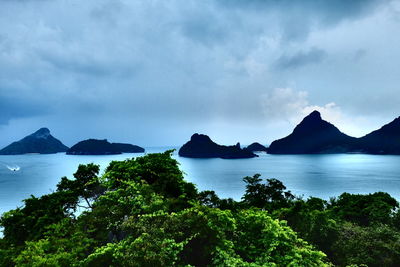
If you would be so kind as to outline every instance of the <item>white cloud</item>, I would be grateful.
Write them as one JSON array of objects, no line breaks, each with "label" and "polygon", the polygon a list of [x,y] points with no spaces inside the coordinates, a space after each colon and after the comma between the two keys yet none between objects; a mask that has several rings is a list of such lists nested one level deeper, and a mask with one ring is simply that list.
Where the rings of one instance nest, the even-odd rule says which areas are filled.
[{"label": "white cloud", "polygon": [[302,109],[308,105],[308,96],[307,92],[303,91],[296,91],[291,88],[274,88],[271,93],[265,94],[262,98],[262,104],[266,115],[268,120],[273,120],[277,119],[280,120],[285,119],[291,122],[297,121],[296,117],[301,116],[302,112]]},{"label": "white cloud", "polygon": [[309,102],[308,92],[304,91],[298,91],[291,88],[274,88],[271,93],[264,95],[262,99],[262,103],[267,120],[278,120],[285,119],[293,126],[299,123],[307,115],[316,110],[320,112],[323,119],[333,124],[347,134],[358,137],[367,134],[369,130],[374,130],[377,125],[375,123],[371,123],[366,116],[361,115],[351,116],[344,112],[340,106],[333,102],[322,105],[316,105]]}]

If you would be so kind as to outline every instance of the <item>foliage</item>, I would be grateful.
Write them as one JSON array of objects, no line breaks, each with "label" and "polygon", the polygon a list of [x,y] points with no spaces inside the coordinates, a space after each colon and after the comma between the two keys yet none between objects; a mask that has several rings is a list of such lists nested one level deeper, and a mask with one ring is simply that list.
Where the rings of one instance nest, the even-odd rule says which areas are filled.
[{"label": "foliage", "polygon": [[397,266],[400,261],[400,233],[386,225],[377,225],[365,227],[360,226],[349,223],[344,223],[340,230],[339,239],[335,244],[333,249],[336,262],[340,265],[344,266],[348,264],[355,264],[359,265],[363,264],[371,267],[376,266]]},{"label": "foliage", "polygon": [[259,174],[255,174],[253,177],[247,176],[243,180],[246,184],[246,191],[243,197],[242,196],[243,201],[246,205],[265,209],[272,210],[277,208],[286,207],[290,201],[294,199],[294,197],[290,191],[283,191],[287,189],[280,180],[274,179],[267,179],[267,183],[263,184]]},{"label": "foliage", "polygon": [[295,232],[283,223],[272,219],[266,212],[249,209],[241,211],[237,217],[237,232],[234,245],[235,249],[242,258],[248,262],[253,262],[261,266],[267,262],[272,266],[328,266],[323,260],[325,256],[322,252],[314,251],[311,246],[297,236]]},{"label": "foliage", "polygon": [[75,266],[79,259],[85,258],[92,245],[96,242],[89,238],[82,232],[75,229],[72,219],[65,219],[58,223],[49,226],[43,238],[35,241],[30,241],[26,242],[24,250],[21,252],[15,260],[16,265],[21,267],[40,266]]},{"label": "foliage", "polygon": [[304,239],[315,245],[329,256],[332,254],[331,248],[337,239],[339,228],[338,222],[334,218],[329,210],[324,210],[325,203],[323,200],[315,198],[311,198],[306,201],[301,200],[295,201],[290,208],[281,209],[275,212],[275,216],[282,220],[286,220],[289,226],[298,233]]},{"label": "foliage", "polygon": [[127,238],[117,243],[108,243],[107,245],[98,248],[82,262],[82,266],[135,266],[139,267],[144,266],[176,266],[179,256],[179,254],[183,247],[183,242],[178,243],[174,240],[163,237],[156,238],[144,232],[142,235],[133,240],[132,238]]},{"label": "foliage", "polygon": [[377,193],[365,195],[359,195],[344,193],[337,198],[339,199],[334,199],[331,204],[331,208],[335,215],[342,219],[361,225],[367,226],[376,223],[386,223],[390,221],[392,212],[399,207],[397,201],[388,194],[383,192],[377,192]]},{"label": "foliage", "polygon": [[[98,165],[92,163],[85,165],[79,165],[77,171],[74,175],[75,180],[70,180],[65,177],[62,178],[60,183],[57,186],[57,192],[68,192],[78,198],[84,199],[88,207],[91,208],[91,202],[93,201],[104,192],[104,188],[100,183],[98,175],[100,169]],[[71,208],[76,209],[76,206],[72,206]]]},{"label": "foliage", "polygon": [[400,260],[400,218],[397,201],[384,192],[362,195],[343,194],[336,199],[328,201],[317,198],[302,199],[294,197],[278,179],[263,180],[259,174],[243,178],[247,188],[241,202],[230,199],[220,199],[214,191],[198,191],[194,185],[185,181],[177,161],[171,157],[171,151],[110,163],[102,176],[98,165],[80,165],[72,180],[64,177],[57,186],[57,192],[39,197],[32,196],[24,201],[24,206],[3,214],[0,219],[0,225],[3,229],[3,236],[0,240],[0,266],[308,266],[330,266],[331,262],[339,266],[353,265],[384,266],[395,266]]},{"label": "foliage", "polygon": [[47,226],[60,222],[63,218],[72,217],[70,210],[71,203],[76,203],[77,199],[72,195],[67,192],[56,192],[54,193],[37,198],[33,196],[30,198],[24,200],[25,206],[5,213],[1,216],[0,223],[2,227],[4,227],[3,233],[4,237],[3,239],[6,243],[18,246],[23,245],[25,241],[36,240],[41,238]]},{"label": "foliage", "polygon": [[324,261],[325,255],[312,249],[306,242],[298,238],[292,230],[278,221],[271,218],[266,212],[257,210],[246,210],[235,214],[228,210],[223,210],[201,206],[197,206],[177,213],[158,212],[137,217],[130,217],[124,224],[124,228],[129,232],[129,237],[115,244],[109,244],[96,250],[84,263],[93,266],[101,264],[105,265],[146,266],[221,266],[228,262],[243,266],[265,266],[294,266],[304,264],[311,266],[322,266],[327,265]]}]

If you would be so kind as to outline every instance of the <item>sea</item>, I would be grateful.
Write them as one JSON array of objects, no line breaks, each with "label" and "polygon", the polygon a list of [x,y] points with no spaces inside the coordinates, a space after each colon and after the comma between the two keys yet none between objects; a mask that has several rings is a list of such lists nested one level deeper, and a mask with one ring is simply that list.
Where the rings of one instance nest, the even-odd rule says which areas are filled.
[{"label": "sea", "polygon": [[[363,194],[381,191],[388,193],[400,201],[400,156],[384,155],[349,154],[297,155],[271,155],[264,153],[259,153],[257,158],[245,159],[194,159],[179,157],[175,150],[173,157],[178,160],[186,180],[196,184],[199,190],[214,190],[220,198],[232,198],[236,200],[240,200],[245,190],[244,177],[259,173],[263,179],[275,178],[283,182],[287,189],[299,197],[307,198],[311,196],[318,197],[328,200],[332,197],[336,197],[345,192],[357,194]],[[37,197],[54,192],[59,181],[64,176],[72,178],[79,164],[95,163],[100,165],[102,173],[110,162],[116,160],[123,160],[134,157],[142,156],[145,154],[128,154],[96,156],[78,156],[60,153],[47,155],[33,154],[10,156],[0,156],[0,213],[23,206],[23,200],[33,195]],[[146,153],[163,152],[173,147],[158,147],[156,148],[147,148]],[[8,168],[15,168],[19,167],[19,171],[13,171]]]}]

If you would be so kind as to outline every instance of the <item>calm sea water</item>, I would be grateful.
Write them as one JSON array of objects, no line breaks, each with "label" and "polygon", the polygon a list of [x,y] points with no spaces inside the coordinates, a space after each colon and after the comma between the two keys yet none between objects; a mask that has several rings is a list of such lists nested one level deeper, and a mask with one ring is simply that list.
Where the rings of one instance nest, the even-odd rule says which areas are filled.
[{"label": "calm sea water", "polygon": [[[215,190],[221,198],[231,197],[239,201],[243,193],[245,185],[242,179],[246,176],[261,173],[263,178],[276,178],[280,180],[296,195],[313,196],[329,199],[329,197],[337,196],[344,192],[357,193],[370,193],[378,191],[388,192],[400,201],[400,156],[386,156],[355,154],[309,155],[274,155],[260,154],[259,158],[230,160],[216,159],[195,159],[181,158],[175,154],[174,156],[179,162],[187,180],[196,184],[200,190]],[[0,156],[0,214],[23,204],[22,200],[32,195],[38,196],[55,191],[56,185],[63,176],[71,177],[76,170],[78,165],[92,162],[98,164],[104,169],[111,160],[125,160],[123,159],[139,156],[144,154],[127,154],[107,156],[73,156],[60,153],[51,155],[38,155]],[[14,172],[7,169],[6,165],[17,165],[21,167],[20,171]],[[168,148],[148,148],[148,153],[164,151]]]}]

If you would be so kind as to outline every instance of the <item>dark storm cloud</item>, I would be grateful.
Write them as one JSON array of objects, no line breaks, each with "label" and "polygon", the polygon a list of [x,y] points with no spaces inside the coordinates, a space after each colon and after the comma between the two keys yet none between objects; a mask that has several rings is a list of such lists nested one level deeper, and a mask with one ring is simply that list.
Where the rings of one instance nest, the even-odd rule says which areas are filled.
[{"label": "dark storm cloud", "polygon": [[302,51],[301,51],[292,55],[283,55],[277,60],[275,64],[278,69],[292,69],[301,67],[309,64],[313,64],[321,62],[326,56],[326,52],[320,49],[316,48],[313,48],[306,52]]},{"label": "dark storm cloud", "polygon": [[[228,37],[228,33],[224,25],[223,26],[219,20],[215,18],[196,17],[194,18],[190,18],[182,24],[182,33],[186,36],[195,41],[201,43],[205,45],[211,45],[225,41]],[[210,23],[203,23],[208,20]]]},{"label": "dark storm cloud", "polygon": [[45,115],[49,112],[46,107],[42,105],[37,103],[33,103],[28,99],[20,99],[16,97],[0,96],[0,125],[4,125],[8,123],[11,119],[26,118],[38,116]]},{"label": "dark storm cloud", "polygon": [[[359,88],[363,96],[372,100],[376,88],[382,88],[382,92],[392,92],[399,75],[391,62],[396,62],[399,24],[390,18],[391,8],[386,8],[387,0],[343,1],[305,0],[301,1],[211,0],[165,0],[144,1],[110,0],[63,1],[58,0],[0,0],[0,123],[8,123],[8,134],[22,128],[48,126],[65,133],[66,142],[72,144],[80,138],[99,137],[112,139],[131,138],[142,144],[181,144],[194,131],[206,132],[211,131],[223,138],[238,130],[241,134],[229,143],[241,138],[249,141],[253,138],[248,130],[257,128],[257,132],[273,132],[276,128],[265,114],[260,99],[275,89],[298,85],[291,94],[296,96],[298,90],[310,92],[306,107],[334,102],[339,106],[348,101],[347,92]],[[364,100],[356,110],[372,109]],[[282,97],[277,100],[276,106],[283,106],[279,103],[296,97]],[[80,127],[75,135],[70,134],[78,123]],[[357,60],[364,64],[348,64]],[[396,105],[384,109],[396,110]],[[381,62],[378,71],[375,61]],[[297,103],[285,103],[290,107]]]},{"label": "dark storm cloud", "polygon": [[47,62],[60,71],[73,72],[79,75],[86,75],[98,77],[106,77],[111,75],[122,76],[127,74],[131,75],[134,73],[134,69],[138,67],[133,64],[129,66],[122,65],[122,66],[115,63],[109,61],[105,62],[98,61],[96,58],[82,56],[74,58],[67,55],[58,55],[52,54],[47,51],[45,52],[41,52],[40,54],[43,61]]},{"label": "dark storm cloud", "polygon": [[[251,11],[259,14],[268,13],[275,14],[281,23],[282,30],[282,36],[284,40],[300,40],[305,38],[313,27],[321,27],[332,26],[339,23],[344,20],[349,20],[356,19],[371,12],[375,8],[380,5],[390,2],[389,0],[337,0],[333,1],[327,0],[216,0],[222,8],[233,8],[239,11]],[[265,27],[270,27],[271,25],[266,24]]]},{"label": "dark storm cloud", "polygon": [[307,19],[307,15],[311,15],[315,18],[319,18],[323,23],[334,23],[339,21],[342,19],[356,17],[365,13],[378,5],[390,2],[386,0],[337,0],[333,1],[327,0],[217,0],[221,7],[232,7],[242,9],[250,9],[259,12],[263,12],[270,9],[289,14],[293,12],[299,12],[303,13],[303,17]]},{"label": "dark storm cloud", "polygon": [[358,49],[354,54],[353,58],[355,62],[358,62],[359,61],[366,56],[367,52],[365,49]]}]

